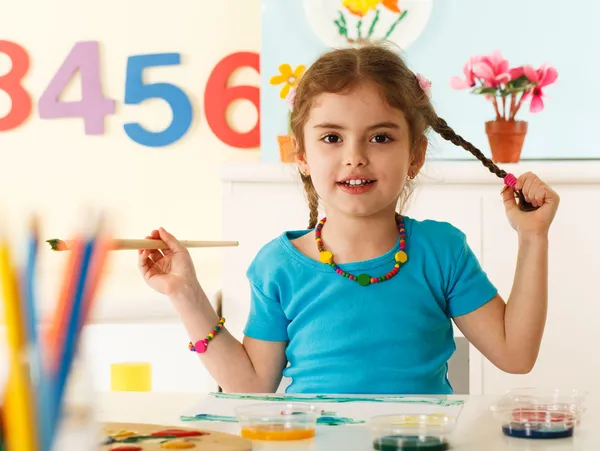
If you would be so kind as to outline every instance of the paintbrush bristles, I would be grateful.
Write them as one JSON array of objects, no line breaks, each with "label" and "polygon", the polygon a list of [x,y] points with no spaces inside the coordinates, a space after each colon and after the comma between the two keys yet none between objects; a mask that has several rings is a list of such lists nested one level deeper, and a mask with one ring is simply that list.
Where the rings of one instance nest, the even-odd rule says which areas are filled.
[{"label": "paintbrush bristles", "polygon": [[[164,241],[156,239],[116,239],[112,241],[111,250],[132,250],[155,249],[168,249],[168,245]],[[183,246],[187,248],[227,247],[237,246],[240,244],[236,241],[196,241],[185,240],[178,242]],[[64,241],[57,239],[46,240],[53,251],[65,251],[71,249],[70,241]]]}]

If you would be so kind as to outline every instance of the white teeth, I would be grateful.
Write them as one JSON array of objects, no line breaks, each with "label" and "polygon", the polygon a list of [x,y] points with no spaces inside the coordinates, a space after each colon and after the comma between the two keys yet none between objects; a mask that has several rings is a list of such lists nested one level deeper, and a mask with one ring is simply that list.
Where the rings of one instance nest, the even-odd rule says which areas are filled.
[{"label": "white teeth", "polygon": [[366,183],[366,180],[350,180],[345,183],[347,183],[351,185],[361,185]]}]

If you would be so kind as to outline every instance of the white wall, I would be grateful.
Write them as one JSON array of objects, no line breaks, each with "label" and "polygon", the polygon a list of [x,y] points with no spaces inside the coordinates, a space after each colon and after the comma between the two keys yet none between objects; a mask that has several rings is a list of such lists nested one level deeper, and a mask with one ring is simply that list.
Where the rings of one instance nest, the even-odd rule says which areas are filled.
[{"label": "white wall", "polygon": [[[220,166],[225,163],[258,161],[260,149],[238,150],[222,143],[208,127],[204,111],[204,92],[207,79],[217,63],[226,56],[237,51],[260,51],[260,1],[236,0],[177,2],[138,0],[93,2],[85,0],[20,0],[4,7],[0,19],[1,39],[17,42],[27,50],[32,63],[23,83],[33,100],[32,114],[24,124],[13,130],[0,133],[0,226],[20,244],[29,212],[35,210],[42,218],[42,239],[69,237],[81,218],[82,207],[97,206],[109,213],[115,237],[142,238],[155,227],[164,226],[182,239],[237,239],[221,236]],[[112,253],[109,274],[100,292],[94,321],[112,323],[91,326],[86,332],[90,367],[98,390],[109,389],[109,363],[124,361],[146,361],[152,363],[155,390],[201,391],[215,388],[203,367],[187,349],[187,337],[167,300],[151,291],[138,275],[135,252]],[[82,118],[40,120],[37,101],[77,41],[96,40],[100,42],[101,74],[104,95],[116,101],[116,113],[105,118],[105,135],[85,136]],[[184,90],[193,102],[194,120],[185,137],[169,147],[146,148],[130,140],[122,128],[125,122],[136,121],[157,132],[169,124],[172,112],[165,102],[154,100],[135,106],[124,105],[125,82],[127,58],[133,54],[180,52],[182,65],[147,70],[146,82],[171,82]],[[53,304],[67,254],[53,253],[45,247],[41,253],[41,280],[37,290],[45,311]],[[220,289],[221,249],[192,250],[199,278],[211,297]],[[258,112],[249,101],[234,102],[228,111],[231,125],[238,130],[250,130],[256,122]],[[229,84],[259,86],[259,74],[249,68],[234,72]],[[76,75],[61,100],[80,100],[81,81]],[[10,98],[0,89],[0,118],[11,109]],[[10,70],[10,60],[0,52],[0,76]]]},{"label": "white wall", "polygon": [[[170,2],[139,0],[94,2],[77,0],[21,0],[13,3],[0,14],[1,39],[14,41],[27,49],[31,59],[30,69],[23,83],[33,99],[33,111],[28,121],[13,131],[0,132],[0,223],[16,238],[22,237],[25,221],[31,209],[42,216],[43,238],[68,237],[80,218],[82,206],[100,206],[111,215],[114,234],[120,237],[143,237],[154,228],[163,226],[185,239],[221,239],[221,214],[219,170],[222,163],[258,161],[259,149],[237,150],[220,142],[207,125],[203,106],[206,81],[218,61],[236,51],[260,51],[260,2],[256,0],[222,0],[218,2]],[[37,105],[39,98],[75,43],[86,40],[100,41],[102,79],[104,95],[116,100],[116,114],[105,117],[105,135],[85,136],[82,118],[40,120]],[[123,129],[124,122],[137,121],[158,132],[171,121],[171,111],[165,102],[153,100],[138,106],[123,105],[127,57],[139,53],[180,52],[182,65],[149,70],[145,79],[149,82],[169,82],[181,87],[191,98],[195,118],[186,136],[171,146],[160,148],[143,147],[129,139]],[[112,317],[119,314],[119,303],[139,301],[142,311],[144,299],[156,299],[138,278],[135,251],[112,254],[111,271],[101,293],[102,303],[96,311]],[[218,291],[221,268],[221,249],[192,251],[199,276],[209,292]],[[45,304],[52,301],[65,257],[44,249],[42,261],[44,281],[40,292]],[[235,102],[228,112],[235,129],[248,130],[254,126],[258,113],[249,101]],[[229,83],[259,86],[259,76],[252,68],[235,72]],[[80,81],[77,75],[62,100],[79,100]],[[0,89],[0,118],[11,108],[8,96]],[[10,66],[9,58],[0,53],[0,74],[6,73]]]}]

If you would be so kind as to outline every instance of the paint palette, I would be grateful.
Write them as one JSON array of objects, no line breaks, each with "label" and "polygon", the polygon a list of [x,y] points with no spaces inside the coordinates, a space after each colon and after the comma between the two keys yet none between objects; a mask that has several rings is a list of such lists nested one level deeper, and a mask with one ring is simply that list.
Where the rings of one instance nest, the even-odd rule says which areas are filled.
[{"label": "paint palette", "polygon": [[320,410],[313,405],[304,403],[263,403],[240,406],[235,409],[236,416],[241,426],[241,436],[253,440],[282,441],[288,441],[310,439],[314,437],[316,428],[317,420],[320,415]]},{"label": "paint palette", "polygon": [[580,423],[582,415],[585,409],[583,404],[587,393],[577,390],[539,389],[527,388],[507,391],[499,401],[490,408],[499,422],[504,434],[511,437],[537,439],[563,438],[573,436],[576,426]]},{"label": "paint palette", "polygon": [[188,449],[194,451],[252,451],[252,441],[238,436],[220,432],[187,428],[179,428],[148,424],[107,423],[103,426],[106,438],[100,449],[104,451],[163,451],[171,449]]},{"label": "paint palette", "polygon": [[443,451],[450,449],[449,437],[456,424],[456,418],[440,413],[432,414],[410,414],[384,415],[372,417],[368,423],[372,436],[373,449],[380,451],[412,451],[416,450]]}]

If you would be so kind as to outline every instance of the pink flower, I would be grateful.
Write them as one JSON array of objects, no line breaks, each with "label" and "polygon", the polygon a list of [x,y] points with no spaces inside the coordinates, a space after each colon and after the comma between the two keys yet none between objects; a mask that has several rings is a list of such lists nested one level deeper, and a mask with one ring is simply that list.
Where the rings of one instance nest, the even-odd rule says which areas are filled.
[{"label": "pink flower", "polygon": [[431,98],[431,89],[432,83],[426,78],[422,75],[420,74],[416,74],[419,84],[422,90],[424,91],[428,98]]},{"label": "pink flower", "polygon": [[555,82],[558,76],[557,70],[554,68],[544,64],[536,72],[531,65],[527,65],[523,66],[524,75],[532,82],[537,84],[536,86],[524,94],[522,100],[526,99],[530,96],[532,97],[530,105],[530,113],[536,113],[542,111],[544,107],[543,98],[544,95],[542,87],[543,88]]},{"label": "pink flower", "polygon": [[473,67],[473,72],[476,77],[482,79],[485,87],[497,87],[511,80],[511,75],[509,72],[509,65],[508,60],[504,59],[500,51],[495,51],[491,54],[483,57],[480,62],[476,63]]},{"label": "pink flower", "polygon": [[463,72],[465,76],[465,79],[461,79],[460,77],[456,76],[452,77],[450,81],[450,86],[454,89],[466,89],[471,88],[475,86],[475,76],[473,72],[473,65],[481,61],[482,57],[478,56],[472,56],[463,67]]},{"label": "pink flower", "polygon": [[524,67],[522,66],[518,66],[520,67],[513,68],[509,70],[509,75],[510,73],[511,80],[515,80],[519,78],[524,75]]}]

